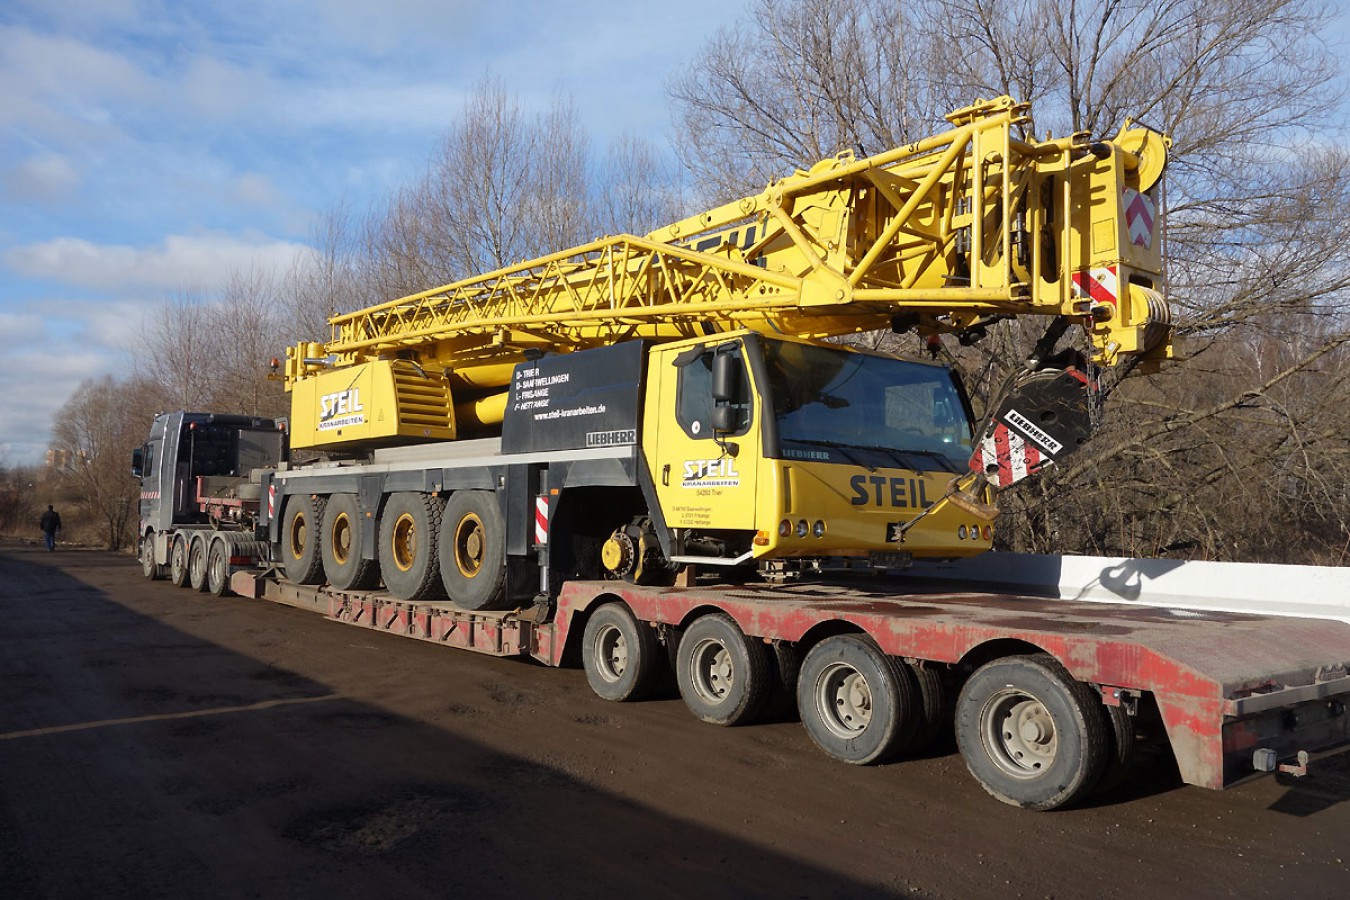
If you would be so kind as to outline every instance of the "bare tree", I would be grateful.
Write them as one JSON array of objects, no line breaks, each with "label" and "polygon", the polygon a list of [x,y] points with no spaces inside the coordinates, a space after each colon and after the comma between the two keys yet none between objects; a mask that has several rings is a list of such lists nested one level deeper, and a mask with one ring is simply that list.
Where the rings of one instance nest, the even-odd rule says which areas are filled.
[{"label": "bare tree", "polygon": [[119,550],[130,540],[137,514],[138,484],[128,475],[131,451],[143,442],[154,411],[169,399],[160,385],[140,379],[120,382],[106,376],[100,380],[85,380],[55,416],[53,446],[63,452],[68,464],[58,474],[79,506],[81,516],[99,525],[108,549]]}]

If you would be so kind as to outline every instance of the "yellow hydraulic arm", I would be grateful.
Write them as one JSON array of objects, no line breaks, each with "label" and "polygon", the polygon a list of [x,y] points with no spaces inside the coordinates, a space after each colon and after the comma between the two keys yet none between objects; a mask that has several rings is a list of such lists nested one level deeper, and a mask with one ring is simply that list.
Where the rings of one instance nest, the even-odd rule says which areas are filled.
[{"label": "yellow hydraulic arm", "polygon": [[[739,328],[816,338],[889,328],[976,336],[998,318],[1028,315],[1070,318],[1085,325],[1094,360],[1107,366],[1126,358],[1161,359],[1170,355],[1170,320],[1159,286],[1162,266],[1159,185],[1170,141],[1155,132],[1128,124],[1113,141],[1099,141],[1082,134],[1048,141],[1018,138],[1028,107],[1004,96],[950,113],[949,131],[863,160],[847,152],[770,184],[766,190],[640,236],[618,235],[334,318],[329,342],[291,348],[285,375],[297,412],[293,438],[300,445],[354,442],[398,437],[454,438],[456,427],[499,419],[512,367],[530,351],[567,352],[637,338],[668,340]],[[300,406],[340,413],[343,391],[365,378],[397,397],[398,421],[370,429],[306,428]]]}]

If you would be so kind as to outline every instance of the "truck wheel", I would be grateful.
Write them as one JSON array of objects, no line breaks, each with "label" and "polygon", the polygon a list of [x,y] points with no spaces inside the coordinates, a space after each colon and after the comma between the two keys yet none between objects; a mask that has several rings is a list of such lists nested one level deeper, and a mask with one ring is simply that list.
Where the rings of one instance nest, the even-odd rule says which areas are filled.
[{"label": "truck wheel", "polygon": [[338,590],[370,590],[379,582],[379,567],[375,560],[365,558],[361,541],[360,516],[355,494],[333,494],[328,498],[323,515],[321,549],[323,569],[329,582]]},{"label": "truck wheel", "polygon": [[978,669],[962,689],[956,708],[956,735],[959,748],[969,770],[989,794],[1008,804],[1035,810],[1050,810],[1073,802],[1097,785],[1108,755],[1107,718],[1096,708],[1101,703],[1088,686],[1076,680],[1048,653],[995,660]]},{"label": "truck wheel", "polygon": [[688,627],[680,641],[676,659],[676,672],[680,693],[689,709],[701,720],[719,725],[730,726],[750,723],[761,713],[770,690],[773,667],[770,648],[762,642],[746,636],[731,618],[723,614],[716,613],[701,617]]},{"label": "truck wheel", "polygon": [[589,683],[595,693],[603,699],[620,702],[641,700],[649,695],[659,680],[660,665],[664,652],[653,629],[636,620],[627,607],[620,603],[608,603],[591,612],[584,631],[582,648],[583,666]]},{"label": "truck wheel", "polygon": [[828,638],[816,645],[804,659],[798,683],[798,711],[809,736],[826,754],[850,764],[867,765],[885,761],[908,747],[916,733],[920,722],[915,686],[909,668],[881,651],[870,639],[853,633]]},{"label": "truck wheel", "polygon": [[175,535],[172,540],[172,544],[170,548],[170,581],[179,588],[188,586],[189,581],[188,560],[188,549],[187,542],[182,535]]},{"label": "truck wheel", "polygon": [[207,554],[206,541],[200,537],[194,537],[189,541],[187,555],[189,582],[192,589],[203,592],[207,590]]},{"label": "truck wheel", "polygon": [[404,492],[390,495],[385,504],[380,523],[379,552],[380,567],[386,587],[396,598],[404,600],[423,600],[439,595],[442,590],[438,546],[444,502],[439,497],[418,493]]},{"label": "truck wheel", "polygon": [[142,537],[139,550],[139,555],[144,576],[149,580],[159,580],[164,576],[163,567],[157,564],[154,557],[154,537],[151,533]]},{"label": "truck wheel", "polygon": [[441,574],[447,594],[454,603],[468,610],[484,610],[502,608],[504,601],[505,573],[505,541],[503,517],[494,495],[487,491],[466,490],[452,493],[445,506],[438,552]]},{"label": "truck wheel", "polygon": [[326,500],[308,495],[294,495],[287,499],[281,528],[280,547],[280,557],[287,579],[298,584],[320,584],[323,580],[323,559],[320,548],[322,530],[321,525]]},{"label": "truck wheel", "polygon": [[224,540],[218,539],[211,542],[207,555],[207,592],[217,597],[222,597],[229,593],[230,565],[230,545]]}]

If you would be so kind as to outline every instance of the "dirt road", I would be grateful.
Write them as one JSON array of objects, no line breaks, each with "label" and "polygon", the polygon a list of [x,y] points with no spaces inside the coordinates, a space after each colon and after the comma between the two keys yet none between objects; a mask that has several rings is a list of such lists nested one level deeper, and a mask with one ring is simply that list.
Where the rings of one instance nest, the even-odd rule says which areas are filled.
[{"label": "dirt road", "polygon": [[1183,786],[1160,758],[1148,761],[1141,784],[1094,806],[1042,815],[1014,810],[986,797],[951,750],[879,768],[844,767],[817,752],[796,721],[725,730],[695,722],[677,698],[619,706],[594,697],[581,672],[488,658],[361,630],[262,601],[214,598],[143,579],[131,558],[81,551],[51,553],[11,544],[0,547],[0,896],[20,898],[277,897],[823,897],[1187,897],[1345,897],[1350,880],[1350,753],[1323,760],[1312,777],[1296,784],[1268,779],[1220,794]]}]

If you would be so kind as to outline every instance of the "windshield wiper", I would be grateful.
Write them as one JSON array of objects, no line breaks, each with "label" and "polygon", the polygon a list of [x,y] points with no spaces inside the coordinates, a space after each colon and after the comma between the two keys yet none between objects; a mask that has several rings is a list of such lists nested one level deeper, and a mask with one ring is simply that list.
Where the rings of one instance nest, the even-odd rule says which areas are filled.
[{"label": "windshield wiper", "polygon": [[[838,449],[849,461],[874,471],[876,466],[868,465],[859,461],[850,451],[854,450],[878,452],[888,454],[906,468],[910,467],[904,457],[908,455],[924,457],[935,460],[941,464],[942,470],[955,474],[960,474],[961,470],[950,458],[938,451],[889,447],[880,445],[847,444],[831,440],[799,438],[794,437],[787,440]],[[916,468],[915,471],[925,471]]]}]

